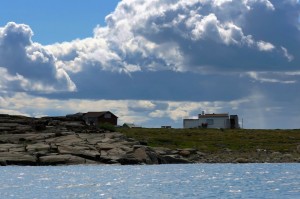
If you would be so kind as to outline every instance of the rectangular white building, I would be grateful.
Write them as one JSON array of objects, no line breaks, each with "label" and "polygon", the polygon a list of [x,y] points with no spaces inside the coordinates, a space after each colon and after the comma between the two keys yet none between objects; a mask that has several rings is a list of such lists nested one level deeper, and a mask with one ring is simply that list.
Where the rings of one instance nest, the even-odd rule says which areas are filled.
[{"label": "rectangular white building", "polygon": [[236,115],[231,115],[230,117],[228,113],[214,114],[216,113],[210,114],[205,114],[203,113],[198,115],[198,119],[184,119],[183,122],[183,127],[186,128],[239,128],[238,121],[238,116]]}]

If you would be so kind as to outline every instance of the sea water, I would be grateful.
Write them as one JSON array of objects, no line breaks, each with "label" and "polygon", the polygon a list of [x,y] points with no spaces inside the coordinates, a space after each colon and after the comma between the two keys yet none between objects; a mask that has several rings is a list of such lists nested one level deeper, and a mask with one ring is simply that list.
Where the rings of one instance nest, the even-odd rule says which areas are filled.
[{"label": "sea water", "polygon": [[70,198],[173,198],[273,198],[300,198],[300,164],[192,164],[190,165],[167,165],[145,166],[60,166],[38,167],[16,166],[0,167],[0,198]]}]

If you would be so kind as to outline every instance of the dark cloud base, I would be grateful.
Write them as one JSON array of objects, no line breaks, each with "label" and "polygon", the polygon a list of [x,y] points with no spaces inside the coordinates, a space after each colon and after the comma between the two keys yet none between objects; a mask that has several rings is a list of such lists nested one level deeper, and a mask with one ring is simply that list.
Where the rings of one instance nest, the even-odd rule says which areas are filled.
[{"label": "dark cloud base", "polygon": [[248,81],[244,81],[237,75],[201,75],[193,73],[182,73],[169,71],[157,72],[140,72],[132,73],[130,76],[126,74],[115,73],[100,71],[95,68],[87,74],[81,73],[78,75],[71,75],[72,80],[76,82],[77,92],[71,93],[54,93],[50,95],[45,94],[46,97],[60,99],[72,98],[81,99],[96,99],[125,100],[129,99],[148,100],[161,100],[184,101],[213,101],[222,100],[228,101],[243,97],[248,95],[251,90],[247,84],[252,82]]}]

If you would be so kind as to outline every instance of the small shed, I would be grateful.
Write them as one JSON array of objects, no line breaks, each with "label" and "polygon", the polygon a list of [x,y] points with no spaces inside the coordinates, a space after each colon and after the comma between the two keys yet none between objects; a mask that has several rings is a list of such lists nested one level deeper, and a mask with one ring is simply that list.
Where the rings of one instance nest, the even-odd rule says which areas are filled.
[{"label": "small shed", "polygon": [[92,125],[96,126],[101,124],[108,123],[113,125],[116,126],[117,124],[118,117],[109,111],[103,111],[99,112],[88,112],[83,115],[83,118],[87,125]]}]

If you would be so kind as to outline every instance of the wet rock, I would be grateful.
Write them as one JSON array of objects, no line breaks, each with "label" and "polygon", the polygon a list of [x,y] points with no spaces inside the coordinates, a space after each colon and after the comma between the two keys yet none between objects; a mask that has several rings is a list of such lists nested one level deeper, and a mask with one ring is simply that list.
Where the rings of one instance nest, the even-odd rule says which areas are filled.
[{"label": "wet rock", "polygon": [[248,161],[250,160],[246,158],[238,158],[233,162],[238,163],[248,163],[252,161]]},{"label": "wet rock", "polygon": [[7,166],[7,164],[5,160],[0,160],[0,166]]},{"label": "wet rock", "polygon": [[166,163],[171,164],[179,164],[194,163],[177,155],[165,155],[167,156],[163,156],[163,159]]},{"label": "wet rock", "polygon": [[44,156],[39,158],[39,162],[37,162],[41,165],[71,165],[84,164],[86,163],[86,159],[80,157],[67,154],[68,155],[54,155]]}]

